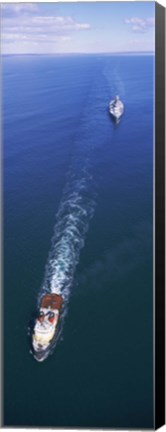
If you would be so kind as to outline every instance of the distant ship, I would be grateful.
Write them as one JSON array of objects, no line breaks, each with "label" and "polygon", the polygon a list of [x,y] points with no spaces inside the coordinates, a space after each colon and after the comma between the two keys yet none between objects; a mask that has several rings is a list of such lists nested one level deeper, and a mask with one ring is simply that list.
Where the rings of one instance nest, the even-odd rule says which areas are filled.
[{"label": "distant ship", "polygon": [[124,105],[120,99],[119,96],[116,96],[115,99],[110,101],[109,106],[109,112],[114,119],[115,120],[118,122],[123,114],[124,112]]},{"label": "distant ship", "polygon": [[58,334],[59,321],[63,300],[62,296],[58,294],[44,294],[41,299],[38,312],[34,324],[32,331],[32,351],[35,358],[39,361],[43,361],[48,355],[50,351],[52,346],[56,341]]}]

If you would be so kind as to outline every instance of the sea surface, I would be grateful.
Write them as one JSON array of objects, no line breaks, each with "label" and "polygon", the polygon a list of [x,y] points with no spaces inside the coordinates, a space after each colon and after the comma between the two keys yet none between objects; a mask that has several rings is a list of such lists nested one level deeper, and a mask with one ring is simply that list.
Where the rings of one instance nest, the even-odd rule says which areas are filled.
[{"label": "sea surface", "polygon": [[[6,426],[135,428],[153,428],[153,264],[153,111],[154,57],[150,55],[100,55],[42,56],[4,56],[2,61],[3,75],[3,150],[3,169],[4,305],[4,422]],[[30,352],[29,324],[42,293],[57,290],[63,293],[65,301],[61,335],[55,348],[44,362],[38,363]],[[125,113],[119,124],[115,125],[109,116],[108,103],[117,93],[125,103]]]}]

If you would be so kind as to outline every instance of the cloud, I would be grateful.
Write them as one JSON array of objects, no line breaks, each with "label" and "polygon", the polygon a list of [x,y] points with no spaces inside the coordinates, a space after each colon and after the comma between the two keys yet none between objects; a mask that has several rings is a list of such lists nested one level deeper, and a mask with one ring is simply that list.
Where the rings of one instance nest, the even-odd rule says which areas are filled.
[{"label": "cloud", "polygon": [[49,26],[50,31],[59,31],[64,30],[62,31],[71,30],[85,30],[90,28],[90,25],[87,23],[80,23],[75,21],[69,16],[65,17],[59,16],[37,16],[32,18],[32,20],[31,24],[37,26],[44,26],[42,27]]},{"label": "cloud", "polygon": [[53,14],[42,15],[41,10],[38,6],[32,3],[25,3],[20,4],[2,4],[2,48],[4,43],[6,51],[6,45],[19,43],[19,48],[21,42],[25,44],[29,43],[29,48],[31,43],[40,45],[41,51],[44,42],[43,52],[44,51],[47,43],[47,45],[55,43],[55,44],[69,42],[71,39],[71,35],[73,32],[86,31],[90,29],[90,23],[82,22],[77,21],[70,16],[57,16]]},{"label": "cloud", "polygon": [[4,17],[5,16],[16,16],[20,14],[20,13],[25,14],[37,12],[38,10],[37,4],[31,3],[19,3],[15,4],[7,3],[3,4],[2,2],[1,7],[1,9]]},{"label": "cloud", "polygon": [[26,16],[11,18],[4,18],[2,21],[2,25],[9,31],[14,28],[22,30],[24,27],[24,31],[30,31],[30,32],[34,31],[35,33],[43,31],[47,29],[48,32],[71,31],[80,30],[85,30],[90,29],[90,24],[86,23],[81,23],[76,21],[69,16],[65,17],[61,16],[41,16],[35,15],[37,16]]},{"label": "cloud", "polygon": [[54,36],[54,34],[51,38],[48,34],[39,34],[34,36],[30,34],[10,33],[2,33],[2,37],[5,43],[7,42],[12,43],[10,42],[15,42],[17,41],[26,43],[33,42],[52,43],[63,42],[71,40],[71,37],[69,36],[64,36],[58,35],[60,36]]},{"label": "cloud", "polygon": [[147,18],[148,19],[144,19],[137,17],[131,17],[133,18],[129,18],[125,19],[125,22],[128,26],[129,24],[130,29],[134,32],[144,33],[148,31],[150,29],[148,28],[154,27],[155,21],[153,17]]}]

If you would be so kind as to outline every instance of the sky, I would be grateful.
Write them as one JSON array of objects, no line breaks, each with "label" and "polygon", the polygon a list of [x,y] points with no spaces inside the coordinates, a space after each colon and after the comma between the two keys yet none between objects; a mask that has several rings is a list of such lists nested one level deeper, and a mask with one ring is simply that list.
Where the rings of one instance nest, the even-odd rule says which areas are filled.
[{"label": "sky", "polygon": [[101,2],[51,3],[1,3],[1,41],[3,54],[53,54],[76,53],[96,53],[133,52],[141,52],[154,51],[154,30],[155,2],[141,2],[137,1],[133,2]]}]

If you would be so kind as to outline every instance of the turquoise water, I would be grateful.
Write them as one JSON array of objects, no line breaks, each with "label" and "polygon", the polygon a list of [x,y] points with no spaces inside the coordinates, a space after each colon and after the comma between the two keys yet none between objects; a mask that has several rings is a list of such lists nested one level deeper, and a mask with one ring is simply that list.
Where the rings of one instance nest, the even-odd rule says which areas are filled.
[{"label": "turquoise water", "polygon": [[[153,66],[154,58],[150,56],[7,56],[3,58],[3,150],[4,172],[4,425],[35,426],[145,428],[153,428],[153,298],[152,261],[153,155]],[[30,353],[28,325],[42,292],[58,286],[65,296],[65,314],[62,324],[61,338],[51,355],[42,363],[38,364]],[[117,127],[111,120],[108,113],[108,102],[115,94],[119,94],[125,105],[125,114]]]}]

